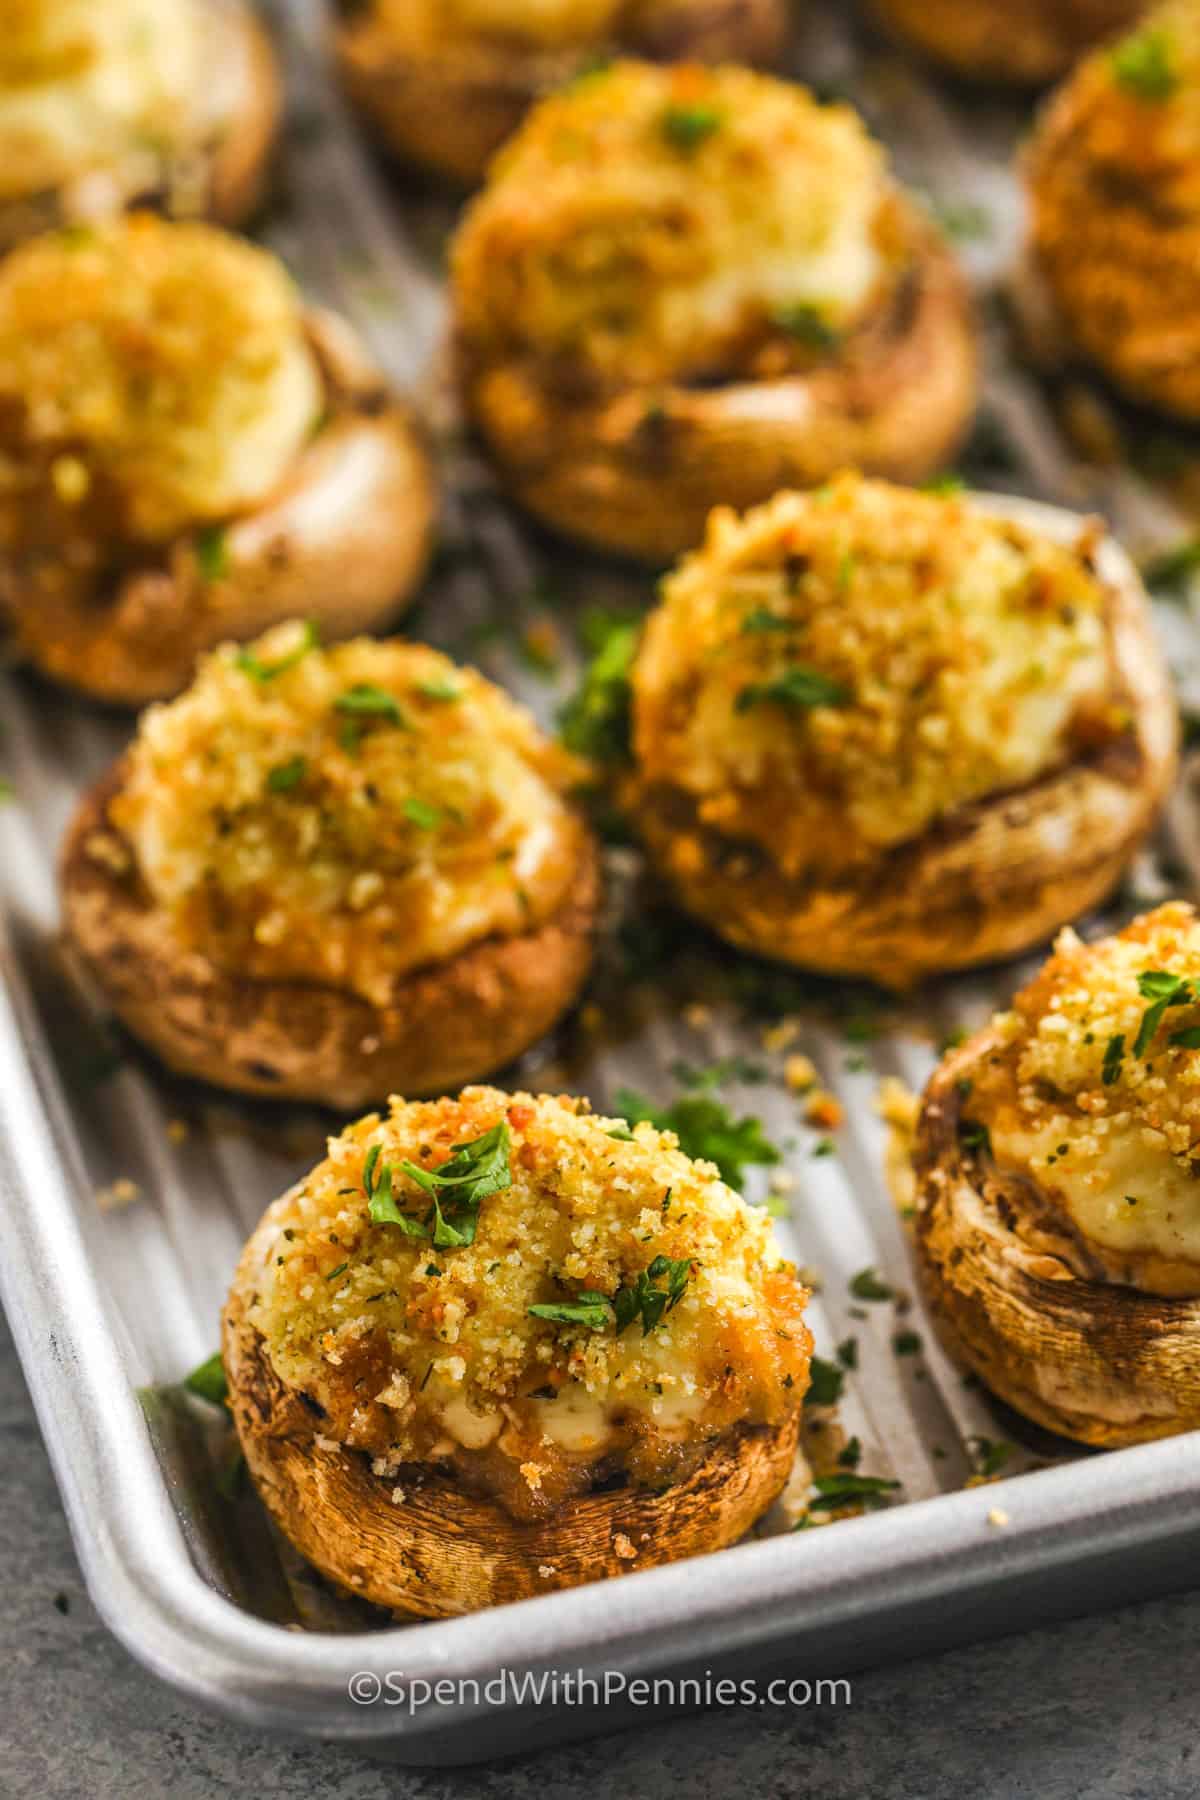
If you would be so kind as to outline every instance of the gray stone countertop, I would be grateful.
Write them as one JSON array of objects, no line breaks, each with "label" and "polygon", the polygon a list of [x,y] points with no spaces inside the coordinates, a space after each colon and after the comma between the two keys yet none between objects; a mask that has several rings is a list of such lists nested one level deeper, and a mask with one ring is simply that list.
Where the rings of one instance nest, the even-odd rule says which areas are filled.
[{"label": "gray stone countertop", "polygon": [[5,1800],[122,1800],[134,1795],[193,1800],[229,1794],[249,1800],[532,1800],[735,1800],[1017,1800],[1193,1800],[1200,1792],[1200,1592],[856,1678],[851,1707],[711,1714],[484,1767],[442,1771],[381,1765],[350,1749],[271,1738],[212,1718],[144,1673],[109,1636],[88,1603],[19,1367],[0,1319],[0,1795]]}]

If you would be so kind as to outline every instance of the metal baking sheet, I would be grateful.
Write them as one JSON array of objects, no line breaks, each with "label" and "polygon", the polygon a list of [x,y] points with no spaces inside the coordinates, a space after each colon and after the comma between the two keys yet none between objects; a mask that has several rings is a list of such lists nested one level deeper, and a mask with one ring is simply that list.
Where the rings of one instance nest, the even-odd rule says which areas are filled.
[{"label": "metal baking sheet", "polygon": [[[668,1102],[694,1067],[723,1066],[726,1104],[758,1115],[786,1158],[784,1241],[822,1283],[810,1312],[821,1355],[855,1336],[859,1366],[847,1375],[840,1422],[864,1444],[863,1468],[903,1484],[888,1510],[794,1536],[769,1519],[759,1539],[713,1556],[451,1622],[398,1625],[335,1595],[278,1541],[252,1495],[229,1496],[220,1475],[229,1446],[210,1411],[180,1395],[178,1378],[214,1348],[219,1308],[242,1241],[267,1203],[320,1153],[329,1117],[247,1106],[166,1079],[135,1053],[114,1058],[110,1032],[59,950],[55,850],[78,794],[122,746],[129,725],[20,673],[4,677],[0,768],[16,795],[0,812],[0,1227],[0,1282],[93,1597],[108,1625],[149,1668],[227,1714],[264,1725],[371,1742],[413,1761],[461,1761],[648,1716],[628,1702],[515,1701],[511,1681],[529,1674],[738,1673],[761,1665],[825,1676],[1190,1581],[1200,1543],[1200,1437],[1099,1456],[1073,1452],[1002,1414],[942,1356],[914,1298],[903,1227],[883,1176],[884,1128],[875,1106],[882,1076],[920,1085],[945,1034],[982,1021],[1030,964],[936,985],[908,1005],[762,968],[662,920],[631,853],[612,853],[613,913],[592,1008],[524,1060],[509,1084],[573,1087],[605,1106],[622,1086]],[[280,0],[271,12],[290,82],[290,127],[282,193],[264,231],[314,296],[347,312],[394,379],[416,395],[436,429],[448,487],[442,553],[409,630],[483,666],[550,722],[578,673],[577,622],[589,606],[644,608],[649,580],[546,542],[501,502],[454,418],[445,378],[442,252],[453,209],[379,168],[327,80],[321,0]],[[1012,158],[1029,113],[1010,103],[956,99],[844,18],[814,16],[802,33],[796,72],[856,98],[911,180],[955,226],[984,307],[988,367],[982,425],[964,465],[976,484],[1108,514],[1138,554],[1176,542],[1184,528],[1162,496],[1122,471],[1088,469],[1071,458],[1038,385],[1010,360],[995,293],[1019,246],[1021,222]],[[1197,884],[1200,841],[1187,771],[1160,843],[1141,857],[1109,917]],[[360,1672],[476,1681],[454,1704],[356,1704],[348,1685]],[[785,1054],[807,1054],[846,1113],[836,1132],[810,1128],[782,1075]],[[1198,639],[1187,605],[1158,609],[1184,694],[1195,685]],[[868,1266],[895,1288],[897,1302],[860,1304],[848,1284]],[[984,1441],[1009,1443],[1001,1479],[971,1487]],[[786,1049],[764,1030],[781,1014],[798,1021]],[[899,1331],[920,1337],[920,1352],[897,1355]],[[766,1198],[766,1170],[756,1170],[747,1192]]]}]

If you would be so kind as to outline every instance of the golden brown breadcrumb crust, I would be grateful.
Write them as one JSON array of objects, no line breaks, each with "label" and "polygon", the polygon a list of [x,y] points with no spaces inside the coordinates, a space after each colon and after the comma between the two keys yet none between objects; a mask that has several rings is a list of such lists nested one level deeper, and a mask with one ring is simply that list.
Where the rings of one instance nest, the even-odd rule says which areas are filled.
[{"label": "golden brown breadcrumb crust", "polygon": [[1028,158],[1032,262],[1045,285],[1070,345],[1128,397],[1188,421],[1200,419],[1200,365],[1196,353],[1200,321],[1200,186],[1196,174],[1200,152],[1200,18],[1193,0],[1159,8],[1115,48],[1099,51],[1081,65],[1047,107],[1034,137]]}]

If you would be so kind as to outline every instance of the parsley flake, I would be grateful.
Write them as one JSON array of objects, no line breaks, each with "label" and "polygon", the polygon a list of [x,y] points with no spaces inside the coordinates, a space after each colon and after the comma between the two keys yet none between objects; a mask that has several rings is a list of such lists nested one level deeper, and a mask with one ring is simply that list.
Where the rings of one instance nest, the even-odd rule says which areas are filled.
[{"label": "parsley flake", "polygon": [[735,702],[735,711],[742,713],[761,703],[772,703],[799,709],[845,706],[851,699],[850,690],[843,684],[814,669],[801,665],[794,665],[782,674],[764,682],[750,684],[740,691]]}]

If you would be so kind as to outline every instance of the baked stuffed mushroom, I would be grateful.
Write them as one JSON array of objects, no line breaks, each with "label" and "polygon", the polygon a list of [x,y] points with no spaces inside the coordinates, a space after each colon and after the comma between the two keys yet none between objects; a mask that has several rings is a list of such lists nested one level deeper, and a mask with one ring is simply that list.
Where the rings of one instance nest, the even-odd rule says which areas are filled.
[{"label": "baked stuffed mushroom", "polygon": [[464,398],[507,486],[534,514],[583,540],[657,560],[697,544],[713,504],[750,505],[786,486],[813,486],[844,466],[916,480],[951,456],[973,406],[976,364],[968,302],[957,265],[930,222],[894,185],[881,150],[852,109],[820,105],[801,88],[748,72],[624,63],[542,103],[502,155],[462,226],[454,251],[454,286]]},{"label": "baked stuffed mushroom", "polygon": [[365,0],[342,0],[333,45],[344,84],[386,143],[402,155],[462,184],[480,180],[490,159],[536,100],[616,53],[717,62],[770,63],[779,55],[787,30],[787,0]]},{"label": "baked stuffed mushroom", "polygon": [[1037,292],[1023,294],[1029,315],[1036,317],[1037,348],[1048,358],[1082,360],[1127,398],[1192,425],[1200,422],[1200,162],[1200,4],[1182,0],[1153,12],[1129,37],[1087,59],[1048,105],[1028,156],[1031,217],[1029,275]]},{"label": "baked stuffed mushroom", "polygon": [[924,1096],[915,1151],[919,1262],[931,1305],[952,1350],[1001,1398],[1039,1424],[1082,1442],[1112,1447],[1200,1426],[1200,1372],[1193,1344],[1200,1321],[1200,923],[1191,907],[1173,902],[1092,945],[1066,930],[1043,969],[992,1024],[942,1061]]},{"label": "baked stuffed mushroom", "polygon": [[1131,25],[1144,8],[1145,0],[872,0],[873,11],[889,29],[956,75],[975,80],[1033,86],[1057,79],[1092,47]]},{"label": "baked stuffed mushroom", "polygon": [[715,512],[704,546],[666,580],[633,664],[633,815],[653,857],[687,908],[737,945],[812,969],[866,976],[900,989],[929,974],[1016,954],[1104,896],[1156,815],[1175,768],[1176,714],[1139,580],[1097,524],[1029,505],[913,492],[847,475],[817,494],[785,493],[743,517]]},{"label": "baked stuffed mushroom", "polygon": [[740,1537],[781,1491],[792,1465],[812,1343],[802,1316],[807,1295],[774,1243],[768,1218],[723,1185],[714,1166],[683,1156],[671,1134],[592,1115],[582,1100],[475,1089],[423,1105],[399,1100],[330,1141],[328,1158],[269,1210],[244,1252],[224,1315],[223,1351],[233,1413],[251,1475],[280,1529],[328,1578],[377,1604],[430,1617],[456,1614],[720,1548]]},{"label": "baked stuffed mushroom", "polygon": [[394,616],[425,568],[435,510],[431,466],[411,417],[388,392],[344,323],[305,307],[279,261],[208,224],[167,222],[147,212],[99,227],[52,234],[20,247],[0,267],[0,607],[22,653],[43,672],[104,700],[134,705],[178,691],[190,677],[197,654],[230,636],[245,637],[304,613],[332,637],[371,628]]},{"label": "baked stuffed mushroom", "polygon": [[395,1090],[435,1092],[505,1064],[542,1035],[571,1003],[588,970],[599,883],[597,848],[568,797],[578,777],[574,761],[542,737],[526,714],[484,678],[415,643],[357,640],[321,651],[308,628],[289,624],[241,649],[227,644],[205,660],[187,693],[144,714],[134,744],[81,808],[65,847],[62,880],[66,931],[117,1016],[173,1069],[241,1092],[308,1099],[351,1110]]},{"label": "baked stuffed mushroom", "polygon": [[259,201],[279,119],[280,91],[273,53],[249,6],[241,0],[6,0],[0,40],[0,251],[45,229],[108,217],[133,205],[153,203],[175,213],[208,215],[229,225],[244,219]]}]

